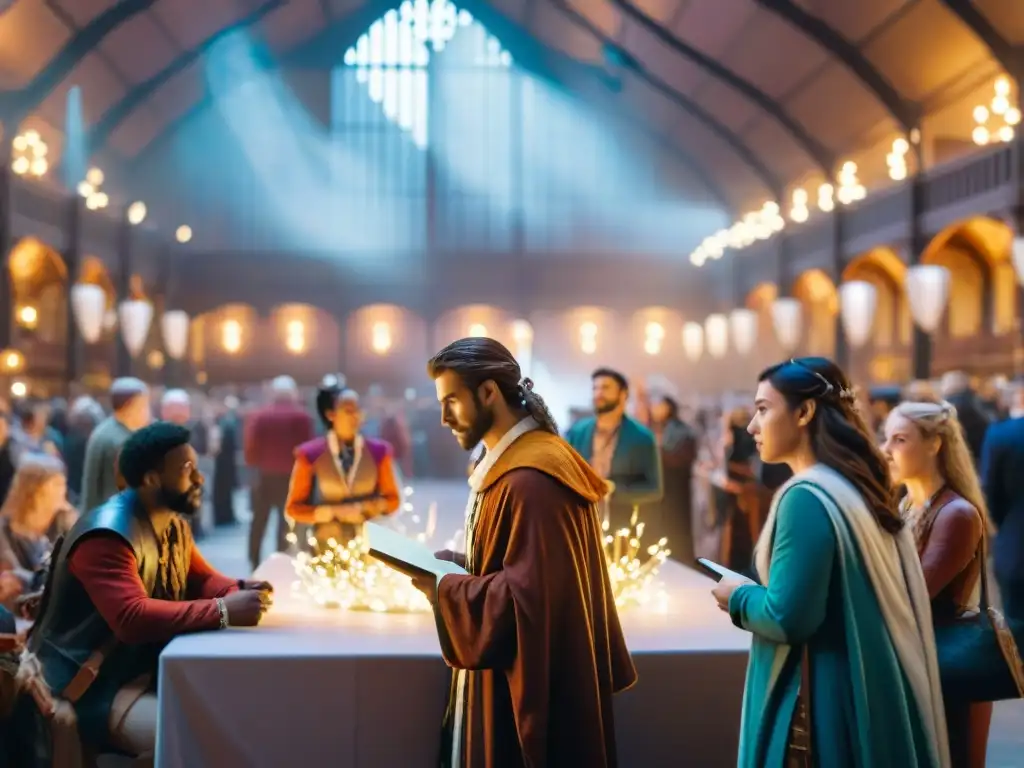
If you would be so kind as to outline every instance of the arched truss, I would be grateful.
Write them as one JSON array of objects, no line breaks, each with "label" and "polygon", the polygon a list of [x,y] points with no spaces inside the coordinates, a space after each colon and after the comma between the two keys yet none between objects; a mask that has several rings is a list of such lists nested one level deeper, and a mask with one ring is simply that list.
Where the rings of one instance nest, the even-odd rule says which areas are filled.
[{"label": "arched truss", "polygon": [[994,25],[968,0],[940,0],[944,5],[984,43],[992,55],[1007,72],[1017,76],[1024,67],[1024,58],[1006,38],[999,34]]},{"label": "arched truss", "polygon": [[835,29],[819,18],[806,11],[793,0],[754,0],[761,6],[788,22],[837,57],[885,107],[889,113],[905,132],[909,132],[918,126],[921,115],[920,107],[904,99],[895,88],[860,51]]},{"label": "arched truss", "polygon": [[749,99],[778,122],[827,177],[831,177],[837,165],[837,156],[814,138],[787,112],[785,108],[754,85],[714,59],[688,44],[628,0],[612,0],[612,4],[651,33],[678,54],[693,62],[716,78],[726,83]]},{"label": "arched truss", "polygon": [[[76,31],[63,47],[26,87],[16,91],[0,92],[0,117],[7,122],[18,122],[34,110],[75,68],[94,48],[123,23],[153,6],[159,0],[121,0]],[[916,127],[920,118],[920,107],[904,99],[882,74],[838,31],[791,0],[754,0],[757,4],[790,23],[839,59],[885,107],[889,113],[905,131]],[[716,61],[691,48],[627,0],[611,0],[615,5],[678,52],[742,93],[782,124],[817,164],[823,165],[832,155],[811,141],[776,102]],[[1017,75],[1021,65],[1016,50],[968,0],[940,0],[944,5],[987,46],[994,58],[1010,73]],[[196,49],[185,52],[163,72],[132,90],[113,108],[128,114],[150,93],[201,55],[203,50],[216,40],[210,39]],[[714,123],[710,116],[666,83],[655,78],[627,54],[626,58],[634,74],[709,127]],[[749,148],[734,135],[722,134],[735,152],[773,192],[780,186]],[[251,25],[285,1],[269,0],[266,4],[232,25],[231,30]],[[550,0],[563,10],[573,12],[562,0]],[[619,45],[602,35],[612,49],[622,52]],[[96,131],[93,138],[98,138],[105,131]],[[107,123],[117,123],[116,114]],[[580,17],[591,27],[589,20]]]},{"label": "arched truss", "polygon": [[606,50],[613,52],[618,60],[624,62],[629,70],[643,82],[699,121],[722,139],[754,174],[770,193],[777,199],[781,199],[785,185],[779,176],[768,168],[745,142],[731,129],[678,90],[648,71],[636,58],[603,32],[586,17],[563,0],[549,0],[552,4],[571,21],[599,41]]}]

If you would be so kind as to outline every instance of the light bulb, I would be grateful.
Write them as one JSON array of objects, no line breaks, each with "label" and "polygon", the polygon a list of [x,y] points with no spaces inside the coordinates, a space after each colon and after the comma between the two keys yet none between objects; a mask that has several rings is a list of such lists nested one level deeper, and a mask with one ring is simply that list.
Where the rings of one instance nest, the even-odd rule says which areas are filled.
[{"label": "light bulb", "polygon": [[990,139],[990,135],[988,129],[983,126],[976,126],[972,132],[972,139],[976,145],[982,146],[987,144]]}]

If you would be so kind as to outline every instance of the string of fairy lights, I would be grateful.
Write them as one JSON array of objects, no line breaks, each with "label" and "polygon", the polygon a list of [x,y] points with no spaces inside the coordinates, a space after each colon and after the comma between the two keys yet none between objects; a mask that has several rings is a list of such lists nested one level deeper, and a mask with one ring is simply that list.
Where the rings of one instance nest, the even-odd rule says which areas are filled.
[{"label": "string of fairy lights", "polygon": [[[369,541],[363,534],[345,543],[330,538],[325,544],[310,536],[304,541],[308,548],[299,551],[299,535],[293,527],[286,536],[291,547],[296,578],[292,586],[292,595],[319,608],[384,613],[406,613],[427,612],[432,608],[425,596],[413,587],[408,577],[369,556]],[[645,524],[640,520],[638,508],[634,508],[629,525],[613,531],[607,518],[603,523],[604,547],[612,590],[617,607],[652,606],[662,611],[667,606],[667,596],[657,580],[660,568],[670,554],[666,537],[645,548],[643,541]],[[430,544],[436,531],[437,503],[429,504],[425,520],[417,511],[412,499],[414,488],[406,485],[401,510],[391,521],[397,531],[424,544]],[[456,533],[449,545],[460,537]]]}]

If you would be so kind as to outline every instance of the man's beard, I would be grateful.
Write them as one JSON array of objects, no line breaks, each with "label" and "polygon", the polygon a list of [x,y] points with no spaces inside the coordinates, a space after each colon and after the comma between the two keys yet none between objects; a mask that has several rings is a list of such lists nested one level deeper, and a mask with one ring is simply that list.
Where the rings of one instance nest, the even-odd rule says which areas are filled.
[{"label": "man's beard", "polygon": [[461,447],[467,451],[473,450],[481,441],[484,435],[494,426],[494,414],[489,410],[485,409],[474,395],[476,410],[476,418],[465,431],[457,430],[456,437]]},{"label": "man's beard", "polygon": [[176,513],[186,516],[193,516],[201,508],[202,494],[202,486],[194,485],[183,493],[168,490],[161,487],[158,500],[159,505]]},{"label": "man's beard", "polygon": [[603,402],[595,402],[594,405],[595,413],[600,415],[612,412],[620,405],[616,402],[601,401]]}]

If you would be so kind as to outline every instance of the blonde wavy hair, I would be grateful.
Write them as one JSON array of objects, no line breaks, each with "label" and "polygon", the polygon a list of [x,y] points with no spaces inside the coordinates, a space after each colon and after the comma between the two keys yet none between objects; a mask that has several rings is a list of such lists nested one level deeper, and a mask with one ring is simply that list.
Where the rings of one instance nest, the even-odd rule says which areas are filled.
[{"label": "blonde wavy hair", "polygon": [[14,527],[19,528],[32,527],[25,524],[39,514],[38,508],[40,492],[46,483],[56,476],[64,476],[65,466],[61,460],[48,454],[33,453],[23,455],[19,462],[7,496],[0,508],[0,517],[7,518]]},{"label": "blonde wavy hair", "polygon": [[962,426],[958,419],[955,406],[944,399],[923,397],[917,400],[902,402],[893,409],[893,413],[901,416],[912,422],[925,439],[939,439],[940,446],[937,456],[938,469],[949,488],[973,505],[980,513],[986,530],[991,531],[986,502]]}]

